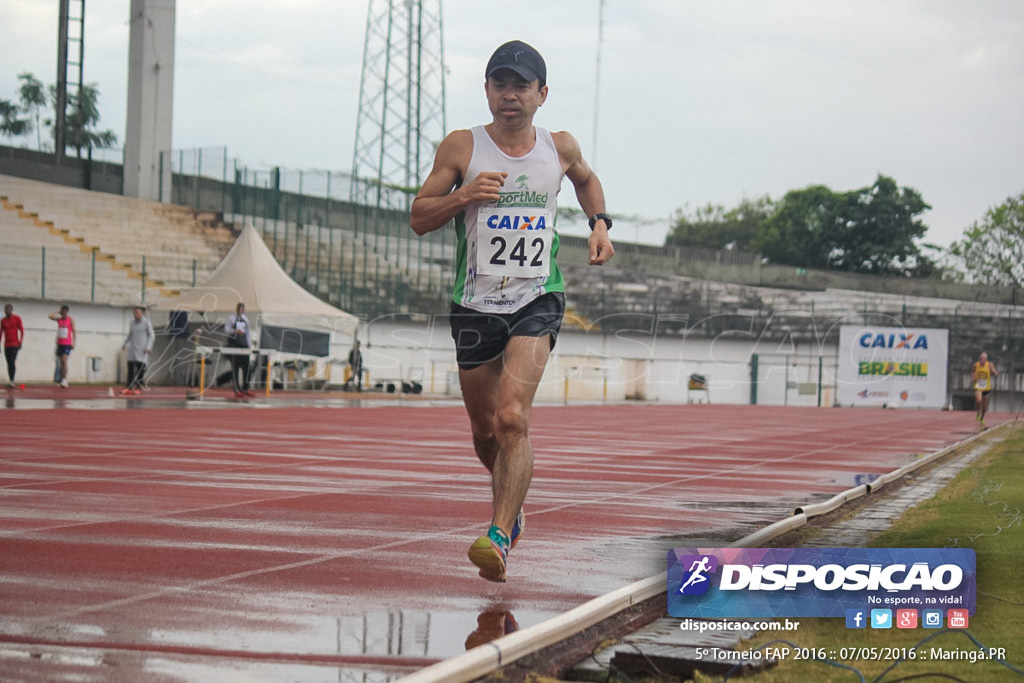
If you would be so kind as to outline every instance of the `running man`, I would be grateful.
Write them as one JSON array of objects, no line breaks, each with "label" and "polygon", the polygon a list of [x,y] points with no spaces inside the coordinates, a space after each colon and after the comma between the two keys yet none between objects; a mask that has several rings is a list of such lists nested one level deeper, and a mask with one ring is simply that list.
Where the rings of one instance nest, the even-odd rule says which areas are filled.
[{"label": "running man", "polygon": [[973,364],[972,374],[977,414],[976,418],[982,427],[985,427],[984,418],[988,410],[989,396],[995,376],[999,375],[993,363],[989,363],[987,352],[982,352],[977,362]]},{"label": "running man", "polygon": [[57,323],[56,354],[59,366],[57,384],[63,388],[67,388],[68,360],[75,343],[76,331],[74,320],[69,314],[69,309],[68,305],[62,305],[58,312],[49,314],[49,318]]},{"label": "running man", "polygon": [[533,125],[534,116],[548,96],[545,61],[534,48],[517,40],[498,47],[485,68],[485,94],[493,120],[489,124],[452,132],[440,143],[432,169],[411,207],[411,227],[418,236],[443,228],[454,218],[457,241],[456,277],[450,318],[462,392],[469,419],[476,455],[492,476],[493,515],[489,529],[470,546],[469,556],[485,580],[505,582],[508,552],[520,539],[525,523],[522,506],[532,479],[534,456],[528,429],[532,402],[560,328],[565,308],[563,276],[556,262],[559,240],[555,231],[556,199],[564,175],[572,182],[579,205],[590,219],[589,264],[604,265],[614,254],[601,182],[582,156],[578,141],[568,132],[553,133]]},{"label": "running man", "polygon": [[0,335],[3,339],[3,345],[9,380],[6,386],[11,389],[15,388],[16,359],[24,340],[24,326],[21,318],[13,313],[13,305],[9,303],[4,306],[4,316],[0,321]]}]

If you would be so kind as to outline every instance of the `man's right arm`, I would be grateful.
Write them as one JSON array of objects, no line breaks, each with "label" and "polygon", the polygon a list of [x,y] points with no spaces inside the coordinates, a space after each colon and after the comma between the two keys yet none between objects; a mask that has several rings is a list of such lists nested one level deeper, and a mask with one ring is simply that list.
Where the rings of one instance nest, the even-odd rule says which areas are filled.
[{"label": "man's right arm", "polygon": [[432,170],[418,192],[411,209],[410,226],[417,235],[423,235],[441,228],[471,204],[496,201],[507,174],[503,172],[483,172],[465,184],[463,176],[471,158],[473,149],[472,133],[467,130],[458,130],[448,135],[438,148]]},{"label": "man's right arm", "polygon": [[468,159],[472,152],[472,135],[469,131],[461,130],[450,133],[439,145],[431,171],[421,187],[411,207],[410,226],[417,235],[423,235],[443,227],[463,209],[465,204],[458,185],[462,179],[462,170],[468,163]]}]

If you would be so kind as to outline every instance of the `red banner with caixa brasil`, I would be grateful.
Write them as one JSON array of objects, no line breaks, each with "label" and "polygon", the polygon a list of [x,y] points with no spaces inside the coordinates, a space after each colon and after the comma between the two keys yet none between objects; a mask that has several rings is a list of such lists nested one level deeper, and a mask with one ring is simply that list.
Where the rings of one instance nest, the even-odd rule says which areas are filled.
[{"label": "red banner with caixa brasil", "polygon": [[890,407],[941,408],[947,404],[948,342],[948,329],[897,327],[883,327],[864,325],[847,325],[840,328],[837,399],[841,405],[885,405]]}]

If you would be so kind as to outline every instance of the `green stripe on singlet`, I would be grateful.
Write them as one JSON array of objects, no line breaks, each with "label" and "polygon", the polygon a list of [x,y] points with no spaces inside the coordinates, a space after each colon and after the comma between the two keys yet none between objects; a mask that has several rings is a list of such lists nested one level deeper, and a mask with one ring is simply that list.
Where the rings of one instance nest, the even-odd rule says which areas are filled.
[{"label": "green stripe on singlet", "polygon": [[466,241],[466,225],[465,223],[466,215],[464,210],[455,217],[456,239],[457,237],[455,268],[455,280],[452,297],[453,302],[461,305],[464,297],[467,277],[467,257],[468,251]]}]

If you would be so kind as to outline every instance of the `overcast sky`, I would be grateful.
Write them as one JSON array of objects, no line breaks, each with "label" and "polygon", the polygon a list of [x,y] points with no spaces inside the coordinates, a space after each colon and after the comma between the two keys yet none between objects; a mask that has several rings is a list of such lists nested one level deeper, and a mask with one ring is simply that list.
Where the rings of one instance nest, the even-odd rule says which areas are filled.
[{"label": "overcast sky", "polygon": [[[540,50],[548,64],[550,96],[536,120],[540,126],[573,132],[603,179],[610,212],[648,217],[652,221],[617,223],[619,238],[661,244],[673,212],[713,202],[731,207],[745,197],[782,197],[787,191],[821,183],[839,192],[870,185],[879,172],[919,191],[933,209],[925,214],[928,241],[946,245],[992,206],[1024,190],[1024,1],[1008,0],[606,0],[599,90],[597,84],[598,0],[445,1],[443,6],[449,130],[489,121],[482,85],[485,62],[497,44],[522,38]],[[347,171],[351,170],[368,0],[177,0],[173,143],[175,149],[224,147],[243,163]],[[124,137],[129,0],[87,0],[85,80],[100,88],[101,127]],[[0,98],[15,99],[19,72],[30,71],[48,85],[56,80],[57,0],[5,0],[0,31]],[[561,204],[574,203],[566,183]]]}]

